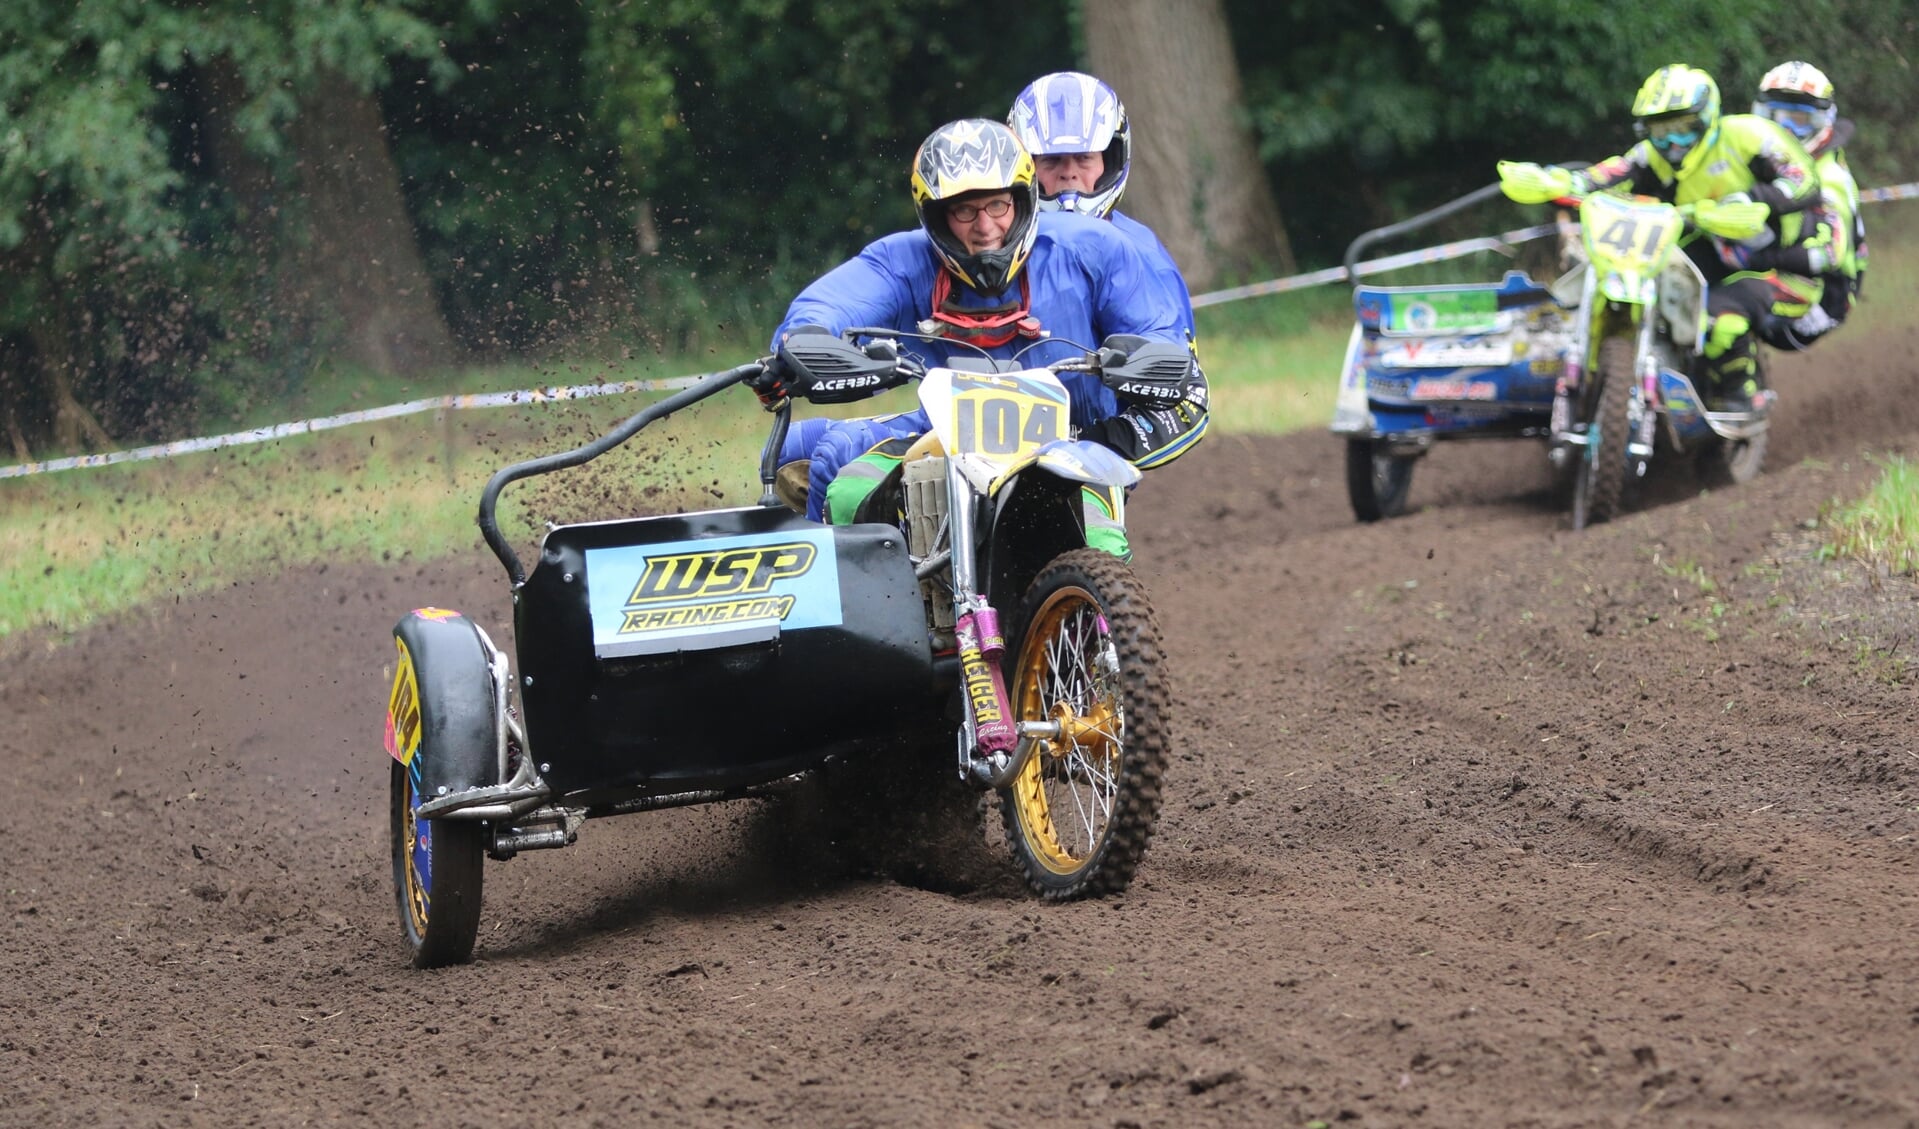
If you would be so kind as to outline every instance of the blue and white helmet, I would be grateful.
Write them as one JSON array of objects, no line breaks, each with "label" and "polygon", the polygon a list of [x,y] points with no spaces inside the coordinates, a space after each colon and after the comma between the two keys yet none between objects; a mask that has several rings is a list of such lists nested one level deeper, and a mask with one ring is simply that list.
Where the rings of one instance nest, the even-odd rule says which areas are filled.
[{"label": "blue and white helmet", "polygon": [[1130,167],[1130,128],[1127,114],[1116,92],[1098,78],[1079,72],[1055,72],[1035,80],[1017,96],[1007,122],[1034,158],[1046,155],[1103,152],[1105,169],[1090,193],[1066,192],[1050,197],[1041,195],[1041,210],[1066,210],[1103,218],[1111,212],[1124,192]]}]

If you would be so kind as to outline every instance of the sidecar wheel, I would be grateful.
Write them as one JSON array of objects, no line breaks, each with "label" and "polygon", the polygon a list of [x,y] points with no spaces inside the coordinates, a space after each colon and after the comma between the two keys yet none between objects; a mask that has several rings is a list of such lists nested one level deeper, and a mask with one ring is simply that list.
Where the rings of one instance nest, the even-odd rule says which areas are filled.
[{"label": "sidecar wheel", "polygon": [[1700,478],[1705,486],[1713,489],[1746,484],[1758,476],[1763,464],[1769,433],[1763,431],[1749,439],[1731,441],[1721,440],[1701,451],[1695,464]]},{"label": "sidecar wheel", "polygon": [[1021,721],[1061,721],[1068,731],[1059,740],[1047,741],[999,796],[1007,841],[1033,889],[1051,901],[1118,892],[1128,887],[1153,835],[1161,802],[1161,784],[1170,750],[1170,692],[1160,631],[1143,585],[1127,565],[1104,552],[1087,549],[1063,553],[1034,580],[1021,604],[1009,690],[1010,704]]},{"label": "sidecar wheel", "polygon": [[1349,496],[1357,521],[1368,522],[1402,515],[1405,511],[1417,455],[1394,454],[1384,444],[1372,439],[1352,438],[1347,441],[1346,468]]},{"label": "sidecar wheel", "polygon": [[429,968],[469,962],[475,946],[480,919],[486,827],[478,821],[416,819],[415,810],[419,801],[409,769],[395,761],[391,764],[391,856],[399,914],[414,967]]}]

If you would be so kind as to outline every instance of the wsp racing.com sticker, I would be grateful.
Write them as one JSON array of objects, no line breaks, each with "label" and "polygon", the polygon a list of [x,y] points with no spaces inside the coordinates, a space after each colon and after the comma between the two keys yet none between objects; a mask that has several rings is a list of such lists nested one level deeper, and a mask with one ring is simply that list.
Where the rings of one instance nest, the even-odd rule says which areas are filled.
[{"label": "wsp racing.com sticker", "polygon": [[746,535],[651,545],[588,550],[586,568],[596,655],[607,657],[715,647],[776,638],[780,630],[839,625],[843,622],[834,538],[828,529]]}]

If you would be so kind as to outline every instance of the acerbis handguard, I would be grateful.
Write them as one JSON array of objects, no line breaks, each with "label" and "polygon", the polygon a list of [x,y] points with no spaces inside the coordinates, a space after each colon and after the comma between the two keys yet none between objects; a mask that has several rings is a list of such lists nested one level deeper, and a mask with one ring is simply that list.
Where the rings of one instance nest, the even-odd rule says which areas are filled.
[{"label": "acerbis handguard", "polygon": [[1102,382],[1123,400],[1149,407],[1172,407],[1186,397],[1193,370],[1192,352],[1182,343],[1150,340],[1136,335],[1121,334],[1108,337],[1095,356]]},{"label": "acerbis handguard", "polygon": [[782,372],[787,391],[817,404],[846,403],[864,399],[897,384],[901,378],[897,349],[891,341],[876,341],[862,348],[819,326],[798,326],[779,345],[775,365]]}]

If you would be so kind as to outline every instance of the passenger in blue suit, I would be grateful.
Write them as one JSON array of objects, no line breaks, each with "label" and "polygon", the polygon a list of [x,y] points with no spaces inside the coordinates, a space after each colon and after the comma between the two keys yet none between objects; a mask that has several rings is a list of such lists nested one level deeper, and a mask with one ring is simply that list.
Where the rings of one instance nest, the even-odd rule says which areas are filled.
[{"label": "passenger in blue suit", "polygon": [[[1116,209],[1126,189],[1130,171],[1130,121],[1116,91],[1096,77],[1078,72],[1053,72],[1034,81],[1018,94],[1007,121],[1034,159],[1041,210],[1075,213],[1107,220],[1133,244],[1181,308],[1181,327],[1197,361],[1197,332],[1187,284],[1172,256],[1150,228]],[[1208,388],[1197,365],[1184,403],[1150,413],[1138,420],[1155,432],[1145,443],[1149,453],[1136,461],[1143,467],[1157,466],[1178,456],[1201,438],[1208,422]]]},{"label": "passenger in blue suit", "polygon": [[[795,299],[774,337],[775,346],[793,331],[812,326],[836,333],[855,326],[882,326],[931,335],[933,341],[903,340],[901,349],[934,366],[982,348],[991,356],[1039,365],[1078,353],[1120,333],[1165,341],[1184,340],[1183,306],[1124,236],[1105,223],[1070,214],[1041,213],[1031,157],[1007,126],[981,118],[943,125],[922,144],[914,163],[913,190],[921,228],[880,239],[809,286]],[[794,428],[782,453],[783,464],[809,458],[805,505],[810,517],[844,524],[898,462],[912,439],[931,427],[923,412],[843,421],[809,420]],[[1175,441],[1143,418],[1157,409],[1124,401],[1091,373],[1061,374],[1073,401],[1072,423],[1081,438],[1099,441],[1142,466],[1156,465],[1155,454]],[[1088,542],[1124,554],[1123,531],[1101,529],[1089,509]]]}]

